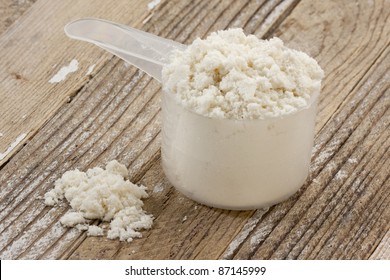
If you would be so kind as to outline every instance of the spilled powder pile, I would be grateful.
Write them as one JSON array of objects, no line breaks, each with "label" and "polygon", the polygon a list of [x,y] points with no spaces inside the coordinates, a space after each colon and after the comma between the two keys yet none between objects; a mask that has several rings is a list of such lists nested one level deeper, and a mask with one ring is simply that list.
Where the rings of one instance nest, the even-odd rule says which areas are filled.
[{"label": "spilled powder pile", "polygon": [[96,219],[104,221],[110,222],[110,227],[107,233],[109,239],[117,239],[130,242],[135,238],[143,237],[139,230],[146,229],[150,229],[153,223],[153,216],[149,215],[142,209],[143,203],[141,199],[149,197],[145,187],[136,185],[127,180],[129,174],[125,166],[114,160],[107,164],[105,170],[101,168],[97,167],[90,169],[86,172],[75,170],[65,172],[62,177],[55,182],[55,188],[45,194],[45,204],[51,206],[55,205],[65,198],[69,203],[73,211],[66,214],[61,218],[60,222],[67,227],[75,227],[81,230],[86,230],[88,235],[95,236],[100,236],[104,235],[104,230],[101,226],[89,225],[90,220]]},{"label": "spilled powder pile", "polygon": [[261,40],[253,35],[246,36],[241,28],[211,33],[205,40],[197,39],[183,51],[174,52],[169,63],[163,69],[163,87],[166,92],[173,94],[178,102],[188,109],[202,115],[214,118],[243,119],[259,119],[269,117],[275,117],[292,113],[300,109],[307,107],[312,96],[319,93],[324,73],[315,60],[302,52],[287,48],[280,39]]}]

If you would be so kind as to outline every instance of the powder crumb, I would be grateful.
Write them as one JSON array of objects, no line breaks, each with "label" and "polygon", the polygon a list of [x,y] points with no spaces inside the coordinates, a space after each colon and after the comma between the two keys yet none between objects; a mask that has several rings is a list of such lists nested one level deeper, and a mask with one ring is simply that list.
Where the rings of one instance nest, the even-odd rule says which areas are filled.
[{"label": "powder crumb", "polygon": [[98,226],[94,225],[90,225],[88,228],[87,235],[90,236],[103,236],[104,234],[104,232],[102,228]]},{"label": "powder crumb", "polygon": [[3,133],[0,132],[0,137],[3,137]]},{"label": "powder crumb", "polygon": [[67,75],[74,72],[78,70],[78,66],[79,64],[77,60],[75,59],[73,59],[68,66],[65,66],[60,69],[49,81],[49,83],[58,83],[66,79]]},{"label": "powder crumb", "polygon": [[60,222],[63,226],[68,227],[73,227],[77,225],[78,224],[82,224],[86,223],[86,220],[81,212],[70,212],[66,214],[60,219]]},{"label": "powder crumb", "polygon": [[124,178],[128,178],[129,176],[129,172],[127,168],[122,164],[118,164],[118,162],[114,160],[115,161],[110,161],[106,166],[106,170],[111,173],[114,174],[116,174],[121,176]]},{"label": "powder crumb", "polygon": [[353,164],[358,163],[358,160],[355,158],[350,158],[349,157],[348,162]]},{"label": "powder crumb", "polygon": [[150,229],[153,223],[153,218],[151,215],[147,215],[142,209],[133,206],[131,207],[127,207],[116,214],[110,225],[110,229],[107,234],[108,239],[115,239],[117,238],[121,241],[126,241],[131,242],[135,238],[141,238],[142,234],[137,230],[146,229]]},{"label": "powder crumb", "polygon": [[184,216],[182,220],[183,224],[187,219],[189,217],[185,216]]},{"label": "powder crumb", "polygon": [[154,0],[150,2],[149,2],[147,6],[148,8],[148,10],[152,10],[153,9],[159,4],[160,4],[161,0]]},{"label": "powder crumb", "polygon": [[153,193],[158,193],[164,191],[164,187],[163,184],[159,183],[161,184],[156,185],[153,190]]},{"label": "powder crumb", "polygon": [[116,239],[125,240],[129,242],[136,238],[143,237],[139,230],[151,228],[153,223],[153,216],[146,213],[142,208],[143,204],[142,199],[148,197],[145,186],[138,186],[125,179],[129,174],[127,168],[123,165],[114,160],[108,163],[104,169],[97,167],[90,169],[85,172],[74,170],[65,172],[61,178],[56,181],[53,189],[46,193],[44,197],[46,205],[53,206],[57,204],[65,198],[69,203],[73,211],[63,216],[60,221],[62,225],[69,227],[75,227],[80,230],[88,230],[88,234],[96,236],[95,233],[99,235],[104,231],[101,227],[89,226],[88,223],[93,219],[111,222],[106,236],[111,239]]},{"label": "powder crumb", "polygon": [[164,66],[162,73],[163,89],[174,96],[176,101],[188,109],[201,115],[221,119],[259,119],[290,114],[307,107],[313,96],[319,94],[322,79],[324,75],[323,71],[314,59],[302,52],[287,48],[279,38],[273,38],[269,40],[261,40],[253,35],[246,36],[242,29],[237,28],[212,33],[205,40],[197,39],[183,51],[178,50],[173,53],[168,64]]},{"label": "powder crumb", "polygon": [[80,231],[84,231],[88,230],[89,226],[88,224],[78,224],[74,226],[74,227]]},{"label": "powder crumb", "polygon": [[348,173],[342,170],[340,170],[336,173],[335,178],[337,180],[343,180],[348,177]]}]

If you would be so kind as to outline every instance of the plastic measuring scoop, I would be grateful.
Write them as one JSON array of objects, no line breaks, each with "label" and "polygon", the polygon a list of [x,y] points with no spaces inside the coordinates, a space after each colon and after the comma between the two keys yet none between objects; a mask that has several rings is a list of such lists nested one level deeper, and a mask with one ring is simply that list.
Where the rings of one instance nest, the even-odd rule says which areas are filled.
[{"label": "plastic measuring scoop", "polygon": [[[286,199],[296,192],[304,183],[308,175],[313,144],[316,107],[319,92],[314,92],[308,106],[294,113],[275,117],[245,120],[211,118],[192,111],[179,102],[173,93],[163,91],[161,104],[162,122],[161,157],[162,167],[168,180],[179,192],[200,203],[214,207],[237,210],[255,209],[270,206]],[[99,19],[88,18],[75,21],[65,26],[65,32],[69,37],[93,43],[132,64],[162,82],[162,67],[168,62],[169,54],[174,50],[184,50],[187,46],[136,29]]]},{"label": "plastic measuring scoop", "polygon": [[167,39],[136,29],[127,26],[104,20],[93,18],[84,18],[72,22],[66,25],[64,29],[67,36],[71,38],[89,42],[94,44],[119,57],[131,64],[142,70],[160,82],[162,81],[161,73],[163,65],[168,62],[168,57],[171,52],[177,49],[182,50],[186,49],[186,45]]}]

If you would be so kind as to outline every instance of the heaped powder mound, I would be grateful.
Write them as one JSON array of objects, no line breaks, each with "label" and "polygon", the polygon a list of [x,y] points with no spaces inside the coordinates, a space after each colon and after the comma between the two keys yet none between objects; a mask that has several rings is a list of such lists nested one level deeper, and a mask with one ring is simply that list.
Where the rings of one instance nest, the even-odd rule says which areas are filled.
[{"label": "heaped powder mound", "polygon": [[246,36],[241,29],[231,29],[213,33],[204,40],[197,39],[183,51],[177,51],[173,53],[170,63],[163,68],[163,86],[165,91],[174,95],[178,102],[188,109],[202,115],[214,118],[241,119],[259,119],[289,114],[306,107],[312,96],[320,91],[321,81],[324,75],[323,71],[314,59],[302,52],[287,48],[280,39],[261,40],[253,35]]},{"label": "heaped powder mound", "polygon": [[129,242],[136,238],[143,237],[139,231],[143,229],[150,229],[153,223],[153,219],[152,215],[148,215],[142,208],[143,204],[142,199],[148,197],[145,187],[136,185],[127,180],[128,175],[128,171],[124,165],[116,161],[112,161],[107,164],[105,169],[97,167],[90,169],[85,172],[77,170],[78,169],[65,172],[62,177],[55,182],[55,187],[45,194],[45,204],[51,206],[55,205],[65,198],[68,202],[73,210],[64,215],[60,220],[61,224],[67,227],[75,227],[81,230],[86,230],[88,235],[95,236],[105,235],[102,227],[90,224],[92,219],[110,222],[110,227],[107,233],[109,239],[118,239]]}]

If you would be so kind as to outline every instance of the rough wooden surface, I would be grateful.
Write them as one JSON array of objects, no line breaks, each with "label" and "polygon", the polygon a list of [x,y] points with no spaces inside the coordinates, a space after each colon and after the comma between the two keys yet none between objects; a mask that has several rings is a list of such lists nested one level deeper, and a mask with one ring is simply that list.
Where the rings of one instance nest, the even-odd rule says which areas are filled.
[{"label": "rough wooden surface", "polygon": [[[128,1],[64,1],[57,0],[53,1],[38,1],[13,25],[0,38],[0,99],[0,110],[2,117],[0,121],[1,132],[0,151],[6,151],[18,137],[24,135],[16,147],[15,151],[37,132],[40,127],[71,97],[92,77],[87,74],[89,66],[95,65],[93,72],[98,71],[111,56],[96,48],[85,48],[82,43],[69,40],[63,32],[64,25],[71,20],[92,15],[130,24],[135,24],[147,13],[146,6],[148,1],[142,1],[135,5],[129,5]],[[71,73],[63,83],[49,83],[52,77],[63,67],[68,65],[75,58],[79,64],[77,75]],[[0,158],[0,166],[12,156],[12,152],[5,152]]]},{"label": "rough wooden surface", "polygon": [[390,253],[390,231],[388,231],[386,235],[378,246],[374,252],[370,257],[370,259],[378,260],[385,259],[389,259]]},{"label": "rough wooden surface", "polygon": [[[27,144],[19,151],[17,147],[4,159],[0,174],[0,259],[93,259],[97,258],[132,259],[362,259],[390,259],[388,247],[390,214],[389,154],[390,56],[390,3],[386,1],[232,1],[163,1],[151,11],[146,8],[149,1],[133,3],[115,1],[116,9],[104,1],[95,6],[89,1],[78,1],[76,7],[57,1],[38,1],[0,37],[0,55],[7,51],[3,46],[13,46],[12,55],[0,60],[1,91],[0,118],[0,154],[20,133],[29,132],[19,145]],[[245,31],[263,37],[279,36],[290,46],[307,52],[317,59],[326,72],[319,108],[310,176],[299,192],[288,200],[270,208],[253,211],[225,211],[199,205],[176,192],[165,178],[160,166],[160,85],[139,71],[87,44],[69,40],[61,33],[63,25],[71,19],[88,15],[111,19],[187,44],[197,37],[203,37],[212,31],[232,27],[243,27]],[[74,229],[63,228],[59,223],[60,217],[69,210],[65,204],[57,208],[44,207],[41,197],[66,170],[77,168],[84,170],[115,158],[128,166],[133,180],[149,187],[150,197],[145,203],[145,209],[156,217],[153,229],[144,233],[144,238],[128,243],[87,236]],[[80,61],[79,70],[57,85],[47,83],[50,78],[75,57]],[[90,75],[85,76],[88,66],[97,64]],[[28,64],[26,58],[33,50],[36,56]],[[49,9],[53,15],[42,19],[41,14]],[[44,21],[52,26],[44,33]],[[21,79],[16,79],[12,73],[20,74]],[[19,121],[27,113],[27,121]],[[43,62],[37,70],[37,61]]]},{"label": "rough wooden surface", "polygon": [[8,27],[22,16],[25,11],[27,11],[36,0],[25,0],[21,1],[15,0],[4,0],[0,1],[0,34],[4,32]]}]

